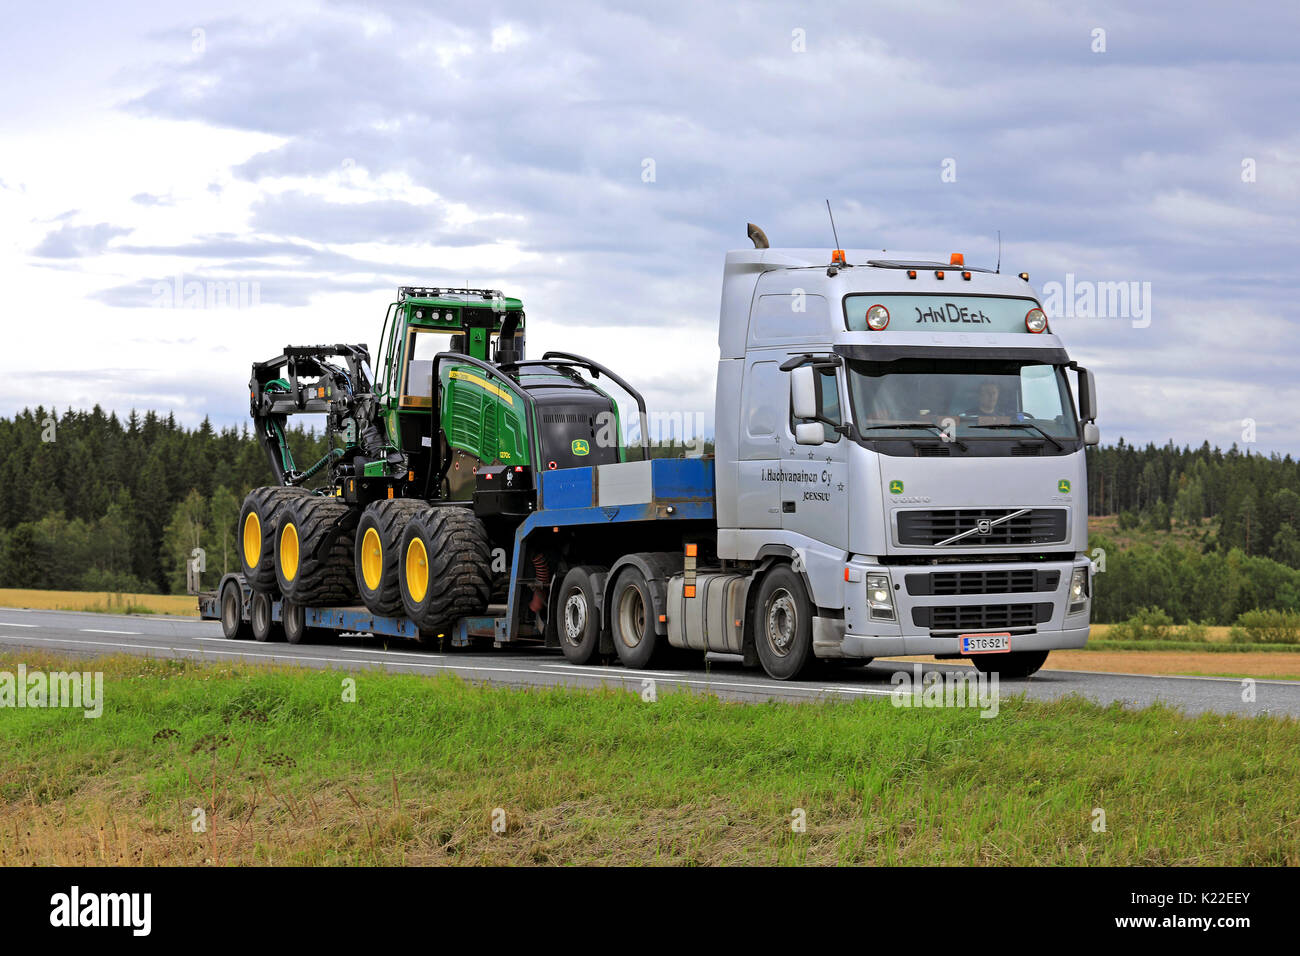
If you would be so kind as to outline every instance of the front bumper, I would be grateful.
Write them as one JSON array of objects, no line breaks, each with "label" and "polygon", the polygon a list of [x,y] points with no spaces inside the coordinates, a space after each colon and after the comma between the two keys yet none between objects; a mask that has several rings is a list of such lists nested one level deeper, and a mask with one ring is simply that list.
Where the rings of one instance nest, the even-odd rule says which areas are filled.
[{"label": "front bumper", "polygon": [[[1089,634],[1090,602],[1076,613],[1068,613],[1069,583],[1073,569],[1090,566],[1085,556],[1074,560],[1031,564],[999,562],[954,565],[885,567],[859,560],[850,562],[850,581],[846,584],[844,617],[819,617],[814,619],[814,655],[825,658],[869,658],[922,655],[959,655],[961,633],[1010,633],[1012,651],[1038,651],[1085,647]],[[925,572],[1026,570],[1059,571],[1057,586],[1053,590],[965,595],[912,594],[904,583],[906,575]],[[931,630],[926,624],[932,609],[1025,603],[1051,607],[1031,626],[987,626]],[[890,572],[896,620],[887,622],[872,619],[865,597],[865,574]]]}]

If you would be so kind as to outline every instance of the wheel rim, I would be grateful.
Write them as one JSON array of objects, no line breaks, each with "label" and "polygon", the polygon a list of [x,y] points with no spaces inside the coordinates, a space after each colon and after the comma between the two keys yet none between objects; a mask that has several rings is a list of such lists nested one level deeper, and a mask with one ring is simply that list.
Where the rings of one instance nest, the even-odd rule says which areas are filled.
[{"label": "wheel rim", "polygon": [[580,589],[573,589],[566,598],[564,606],[564,628],[566,641],[572,646],[580,645],[586,630],[588,615],[587,599]]},{"label": "wheel rim", "polygon": [[364,534],[362,541],[362,557],[361,564],[363,579],[366,586],[371,592],[378,591],[382,580],[383,570],[383,556],[382,545],[377,530],[373,527],[368,527]]},{"label": "wheel rim", "polygon": [[286,581],[294,581],[299,567],[299,539],[296,527],[292,522],[287,521],[281,532],[279,557],[281,570]]},{"label": "wheel rim", "polygon": [[428,557],[424,542],[418,537],[414,537],[409,544],[406,552],[405,575],[408,591],[411,598],[417,604],[423,601],[428,591],[429,578]]},{"label": "wheel rim", "polygon": [[245,519],[243,527],[243,555],[246,567],[250,569],[256,568],[260,560],[262,547],[260,520],[255,512],[250,511]]},{"label": "wheel rim", "polygon": [[778,656],[785,657],[790,651],[799,627],[798,611],[793,597],[788,590],[782,588],[775,591],[768,604],[765,616],[765,634],[769,648]]},{"label": "wheel rim", "polygon": [[618,608],[618,615],[620,639],[624,646],[634,648],[641,643],[646,623],[645,605],[639,589],[633,586],[627,586],[619,597]]}]

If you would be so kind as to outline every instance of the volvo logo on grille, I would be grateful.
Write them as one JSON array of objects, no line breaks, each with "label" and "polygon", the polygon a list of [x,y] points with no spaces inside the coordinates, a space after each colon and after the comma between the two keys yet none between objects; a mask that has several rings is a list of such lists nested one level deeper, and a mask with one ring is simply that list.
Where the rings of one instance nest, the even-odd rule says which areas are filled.
[{"label": "volvo logo on grille", "polygon": [[992,521],[989,519],[980,519],[977,524],[975,529],[978,534],[983,536],[991,533],[992,527]]}]

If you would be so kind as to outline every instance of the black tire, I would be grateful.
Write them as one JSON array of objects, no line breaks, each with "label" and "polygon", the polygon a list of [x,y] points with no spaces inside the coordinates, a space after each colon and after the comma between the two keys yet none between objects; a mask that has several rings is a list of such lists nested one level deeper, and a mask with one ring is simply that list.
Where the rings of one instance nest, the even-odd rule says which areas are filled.
[{"label": "black tire", "polygon": [[252,636],[251,624],[243,618],[243,596],[242,589],[237,581],[231,579],[223,586],[219,600],[219,605],[223,635],[226,639],[237,640],[246,640]]},{"label": "black tire", "polygon": [[357,602],[356,584],[353,569],[353,535],[348,520],[354,510],[339,498],[312,496],[288,502],[281,512],[275,535],[275,568],[278,585],[285,598],[304,607],[351,605]]},{"label": "black tire", "polygon": [[644,575],[638,567],[628,565],[618,571],[609,593],[609,620],[611,637],[617,654],[624,666],[633,669],[645,669],[653,664],[661,647],[668,647],[666,637],[661,640],[655,628],[653,599]]},{"label": "black tire", "polygon": [[402,535],[408,522],[418,514],[428,509],[426,502],[410,499],[382,499],[368,506],[361,515],[354,537],[354,558],[355,582],[362,601],[370,612],[378,615],[391,616],[403,614],[403,607],[399,574]]},{"label": "black tire", "polygon": [[253,593],[250,599],[250,629],[255,640],[262,642],[277,640],[283,636],[283,630],[280,624],[273,621],[272,616],[273,599],[267,591],[258,591]]},{"label": "black tire", "polygon": [[970,659],[977,669],[984,673],[997,673],[1000,678],[1016,679],[1029,677],[1038,671],[1044,664],[1050,652],[1045,651],[1026,651],[992,654],[970,655]]},{"label": "black tire", "polygon": [[812,649],[812,622],[813,610],[800,576],[787,565],[777,565],[763,576],[755,602],[753,627],[755,647],[762,667],[769,676],[777,680],[797,679],[814,660]]},{"label": "black tire", "polygon": [[246,498],[241,510],[237,532],[239,557],[245,580],[253,591],[274,591],[277,587],[274,553],[275,530],[278,524],[281,509],[289,502],[310,496],[309,490],[296,487],[275,486],[254,489]]},{"label": "black tire", "polygon": [[327,632],[320,628],[306,626],[304,607],[287,600],[282,603],[282,625],[286,641],[291,644],[311,644],[320,642]]},{"label": "black tire", "polygon": [[587,664],[598,655],[600,640],[600,608],[596,600],[595,581],[598,575],[605,573],[605,568],[582,565],[569,569],[561,584],[556,610],[558,639],[565,658],[573,664]]},{"label": "black tire", "polygon": [[399,580],[403,609],[424,635],[435,637],[448,632],[459,618],[484,614],[488,606],[492,582],[490,541],[483,523],[466,507],[448,505],[427,508],[408,521],[401,537]]}]

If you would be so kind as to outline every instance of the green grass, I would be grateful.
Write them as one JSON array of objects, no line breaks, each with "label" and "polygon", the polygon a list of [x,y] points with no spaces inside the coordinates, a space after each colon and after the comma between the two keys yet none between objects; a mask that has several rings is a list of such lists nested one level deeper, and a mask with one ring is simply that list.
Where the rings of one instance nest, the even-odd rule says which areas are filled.
[{"label": "green grass", "polygon": [[[840,703],[746,705],[686,694],[664,694],[653,704],[629,693],[485,688],[456,679],[356,672],[358,703],[341,701],[342,673],[117,657],[89,663],[25,656],[28,667],[104,670],[106,709],[98,721],[62,710],[0,710],[0,863],[263,864],[541,863],[1182,864],[1287,865],[1300,864],[1300,723],[1283,718],[1182,717],[1168,709],[1100,708],[1075,699],[1045,705],[1007,698],[993,720],[972,710],[900,710],[882,698]],[[207,832],[191,832],[194,807],[206,808]],[[1093,808],[1105,809],[1107,832],[1092,832]],[[790,830],[795,807],[806,811],[806,833]],[[493,809],[505,810],[506,833],[492,832]],[[15,670],[18,657],[0,657],[0,670]]]}]

